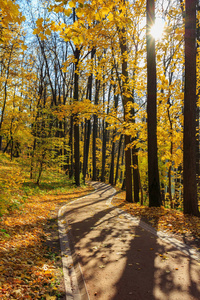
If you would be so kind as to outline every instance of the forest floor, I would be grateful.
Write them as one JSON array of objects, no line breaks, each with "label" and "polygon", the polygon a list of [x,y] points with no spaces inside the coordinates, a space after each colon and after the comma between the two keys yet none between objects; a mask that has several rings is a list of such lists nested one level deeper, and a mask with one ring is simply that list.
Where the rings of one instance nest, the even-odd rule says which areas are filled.
[{"label": "forest floor", "polygon": [[42,180],[39,186],[34,183],[34,178],[30,181],[30,167],[23,164],[23,162],[16,159],[10,160],[10,156],[0,153],[0,299],[5,300],[20,299],[37,299],[46,300],[65,299],[65,293],[63,281],[62,262],[60,252],[60,245],[58,233],[58,222],[57,218],[59,208],[73,199],[78,198],[88,193],[94,188],[83,185],[78,188],[68,179],[64,173],[59,171],[57,167],[45,169],[42,176]]},{"label": "forest floor", "polygon": [[[57,215],[60,207],[90,192],[94,188],[85,186],[78,188],[70,186],[68,190],[64,189],[51,189],[52,185],[47,181],[44,185],[41,185],[39,194],[29,195],[25,201],[23,200],[21,205],[15,208],[18,202],[13,201],[11,210],[1,216],[0,221],[0,297],[2,300],[7,299],[45,299],[50,300],[61,299],[65,299],[65,293],[62,266],[62,260],[59,241]],[[151,209],[135,204],[130,204],[124,201],[124,192],[118,190],[112,202],[115,208],[119,208],[126,211],[139,218],[144,219],[158,230],[163,230],[175,234],[185,242],[199,250],[200,246],[199,242],[200,234],[200,219],[198,218],[185,216],[180,212],[162,208],[158,209]],[[12,180],[9,187],[10,190],[9,197],[15,194],[12,189],[14,186],[13,181],[16,185],[16,190],[19,197],[21,194],[17,182],[17,178],[21,177],[21,171],[17,171],[16,165],[12,164],[11,168],[15,167],[12,173]],[[127,223],[121,214],[116,222],[120,224],[118,236],[123,244],[123,224]],[[102,271],[106,269],[104,262],[106,258],[104,252],[101,258],[102,264],[98,266],[98,271]],[[131,236],[136,237],[144,233],[138,227],[132,230]],[[169,261],[166,254],[161,254],[156,247],[157,255],[165,261]],[[111,241],[106,241],[103,246],[107,252],[110,248]],[[96,298],[107,300],[100,297],[101,293],[93,290]],[[104,236],[108,229],[104,229],[100,236],[96,236],[97,240]],[[92,255],[99,251],[94,244],[92,247]],[[154,246],[148,246],[151,254],[155,255]],[[106,210],[107,205],[104,200],[101,203],[101,208]],[[165,273],[169,275],[166,279],[169,285],[171,273]],[[93,214],[90,210],[91,206],[86,207],[87,212]],[[140,270],[139,261],[136,261],[137,270]],[[3,181],[8,174],[8,169],[3,176]],[[43,193],[43,189],[47,189],[49,193]],[[135,231],[141,231],[141,234],[132,233]],[[0,167],[4,172],[5,164]],[[138,248],[137,251],[143,247],[136,244]],[[104,213],[99,211],[99,217]],[[54,181],[54,188],[58,185]],[[134,276],[138,275],[133,271]],[[124,252],[119,249],[119,253]],[[106,288],[108,283],[104,283]],[[53,179],[48,178],[49,182]],[[190,266],[192,269],[193,263]],[[127,239],[132,244],[133,243]]]},{"label": "forest floor", "polygon": [[175,237],[190,246],[195,248],[196,250],[200,251],[200,218],[198,217],[188,215],[184,215],[183,212],[174,209],[164,208],[163,206],[159,208],[154,208],[156,207],[151,208],[135,203],[130,203],[125,200],[125,191],[117,189],[117,193],[112,202],[112,204],[127,212],[133,216],[138,217],[142,220],[149,224],[158,231],[165,232]]},{"label": "forest floor", "polygon": [[63,194],[32,196],[28,200],[20,209],[2,217],[0,223],[0,299],[4,300],[19,299],[45,299],[49,300],[64,299],[65,292],[63,282],[62,263],[61,259],[57,217],[58,211],[61,206],[72,200],[82,196],[91,191],[91,187],[81,187],[73,189],[67,193]]}]

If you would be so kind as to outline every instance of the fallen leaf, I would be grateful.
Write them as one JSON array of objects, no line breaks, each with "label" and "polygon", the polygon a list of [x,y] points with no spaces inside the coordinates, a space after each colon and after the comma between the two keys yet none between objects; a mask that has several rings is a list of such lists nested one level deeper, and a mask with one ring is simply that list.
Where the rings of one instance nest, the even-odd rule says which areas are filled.
[{"label": "fallen leaf", "polygon": [[46,299],[47,300],[56,300],[58,298],[55,296],[51,296],[47,294],[45,295]]}]

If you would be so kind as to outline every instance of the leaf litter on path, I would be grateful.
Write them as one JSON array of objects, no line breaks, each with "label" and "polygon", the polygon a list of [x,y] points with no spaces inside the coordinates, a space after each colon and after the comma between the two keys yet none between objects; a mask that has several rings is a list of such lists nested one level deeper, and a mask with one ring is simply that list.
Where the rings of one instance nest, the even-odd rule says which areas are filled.
[{"label": "leaf litter on path", "polygon": [[146,206],[141,205],[137,203],[130,203],[125,201],[125,192],[120,192],[112,201],[112,205],[116,206],[125,211],[136,217],[143,219],[158,231],[160,230],[171,234],[176,235],[177,238],[182,239],[184,238],[184,242],[200,250],[200,218],[193,216],[188,215],[184,215],[183,212],[178,211],[174,209],[168,209],[163,207],[157,208],[159,207],[152,207],[150,208]]}]

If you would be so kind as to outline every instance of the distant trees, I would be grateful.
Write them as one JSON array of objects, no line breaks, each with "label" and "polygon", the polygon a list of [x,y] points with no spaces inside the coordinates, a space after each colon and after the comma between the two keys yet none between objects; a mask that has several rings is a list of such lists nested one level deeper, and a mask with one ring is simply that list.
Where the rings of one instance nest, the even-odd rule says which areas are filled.
[{"label": "distant trees", "polygon": [[[1,11],[0,12],[0,88],[1,92],[0,99],[0,150],[2,150],[2,133],[4,120],[6,112],[6,108],[9,100],[10,99],[8,95],[10,91],[12,77],[15,72],[15,83],[16,85],[17,74],[15,69],[17,61],[16,62],[16,58],[17,54],[20,59],[21,50],[24,46],[23,38],[23,34],[21,24],[25,19],[25,18],[19,10],[19,6],[10,0],[6,1],[2,0],[0,2]],[[9,144],[12,144],[10,139]]]},{"label": "distant trees", "polygon": [[[199,82],[195,88],[195,65],[200,61],[194,60],[195,42],[194,2],[188,0],[186,4],[186,20],[183,2],[179,0],[168,1],[160,0],[149,0],[145,1],[137,0],[133,2],[112,0],[91,2],[77,1],[58,1],[40,2],[28,1],[24,9],[29,17],[29,34],[32,38],[26,41],[28,50],[24,44],[22,32],[16,19],[16,31],[10,30],[11,39],[6,39],[6,28],[11,29],[14,19],[6,23],[1,30],[0,79],[0,139],[3,151],[10,153],[11,157],[16,154],[29,164],[31,177],[39,184],[43,169],[54,164],[64,169],[67,175],[72,178],[77,186],[87,179],[106,181],[126,188],[126,199],[151,206],[160,206],[162,197],[162,204],[167,207],[184,209],[184,213],[198,214],[198,199],[195,195],[195,176],[193,156],[195,137],[194,113],[195,107],[195,89],[199,89]],[[151,34],[151,29],[157,16],[164,19],[165,27],[161,39],[155,40]],[[184,29],[186,21],[185,49],[184,46]],[[20,63],[16,64],[16,58],[20,58]],[[191,19],[187,17],[188,13],[192,15]],[[188,35],[188,30],[194,34]],[[0,13],[6,15],[6,11]],[[188,67],[190,74],[188,79]]]}]

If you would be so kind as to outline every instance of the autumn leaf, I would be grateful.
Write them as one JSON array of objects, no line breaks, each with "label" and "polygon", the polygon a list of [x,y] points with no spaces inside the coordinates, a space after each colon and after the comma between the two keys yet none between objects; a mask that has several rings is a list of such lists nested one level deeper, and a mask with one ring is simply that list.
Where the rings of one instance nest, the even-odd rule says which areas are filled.
[{"label": "autumn leaf", "polygon": [[[50,218],[49,216],[53,206],[57,206],[63,203],[63,199],[67,203],[73,199],[85,194],[86,190],[87,189],[79,187],[76,191],[73,190],[64,196],[63,193],[55,195],[50,195],[34,196],[30,197],[28,201],[23,204],[22,208],[2,217],[0,221],[0,271],[1,275],[0,294],[0,298],[4,299],[2,295],[3,291],[6,291],[7,299],[12,299],[13,297],[16,299],[39,299],[39,293],[46,295],[46,299],[56,299],[57,290],[59,291],[58,281],[56,277],[55,261],[62,259],[58,255],[52,259],[51,254],[47,255],[50,251],[46,244],[49,237],[44,230],[45,229]],[[51,226],[51,230],[56,230],[57,224],[51,222],[49,226]],[[10,275],[12,272],[12,278],[7,280]],[[16,164],[15,166],[15,172],[17,169]],[[66,250],[69,250],[68,246]]]}]

